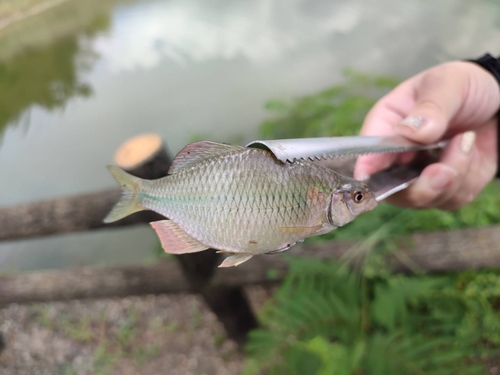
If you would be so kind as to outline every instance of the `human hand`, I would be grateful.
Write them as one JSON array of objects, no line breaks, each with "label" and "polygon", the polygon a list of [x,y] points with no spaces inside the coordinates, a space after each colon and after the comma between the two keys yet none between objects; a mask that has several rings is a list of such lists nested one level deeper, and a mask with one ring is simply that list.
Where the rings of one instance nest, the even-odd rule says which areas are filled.
[{"label": "human hand", "polygon": [[[433,67],[405,81],[377,102],[368,114],[360,131],[360,135],[400,135],[419,143],[427,144],[447,139],[452,140],[443,152],[439,161],[426,167],[413,185],[388,199],[392,203],[405,207],[422,208],[435,207],[448,210],[454,210],[472,201],[484,187],[494,176],[498,168],[497,123],[495,115],[500,106],[500,91],[498,83],[490,73],[475,63],[454,61]],[[396,163],[408,161],[409,154],[380,154],[360,157],[355,167],[354,177],[361,179]]]}]

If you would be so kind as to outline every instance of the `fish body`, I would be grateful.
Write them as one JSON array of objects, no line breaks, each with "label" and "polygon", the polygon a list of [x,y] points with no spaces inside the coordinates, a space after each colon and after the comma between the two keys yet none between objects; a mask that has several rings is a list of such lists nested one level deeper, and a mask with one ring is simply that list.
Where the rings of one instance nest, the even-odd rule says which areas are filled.
[{"label": "fish body", "polygon": [[350,221],[360,213],[376,206],[376,200],[363,183],[340,175],[329,169],[304,160],[286,163],[277,160],[271,152],[264,150],[204,141],[186,146],[175,158],[168,176],[155,180],[142,180],[127,174],[118,168],[110,167],[112,173],[125,190],[121,200],[104,221],[111,222],[143,209],[153,210],[170,219],[152,223],[166,252],[173,253],[193,252],[213,248],[232,254],[223,265],[237,265],[258,254],[284,251],[305,238],[326,233]]}]

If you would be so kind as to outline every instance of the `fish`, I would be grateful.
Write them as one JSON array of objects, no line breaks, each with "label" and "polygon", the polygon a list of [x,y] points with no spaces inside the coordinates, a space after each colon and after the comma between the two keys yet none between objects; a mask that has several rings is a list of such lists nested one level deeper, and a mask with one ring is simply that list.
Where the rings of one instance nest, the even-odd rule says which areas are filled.
[{"label": "fish", "polygon": [[237,266],[260,254],[275,254],[285,251],[306,238],[327,233],[350,222],[364,212],[373,209],[377,204],[375,197],[364,182],[337,173],[330,169],[306,160],[299,160],[283,162],[277,159],[272,152],[266,150],[210,141],[202,141],[188,144],[176,155],[167,176],[153,180],[140,179],[115,166],[107,166],[122,189],[122,196],[104,220],[105,223],[114,222],[141,210],[152,210],[169,219],[150,223],[160,240],[162,247],[167,253],[180,254],[197,252],[212,248],[229,255],[219,267]]}]

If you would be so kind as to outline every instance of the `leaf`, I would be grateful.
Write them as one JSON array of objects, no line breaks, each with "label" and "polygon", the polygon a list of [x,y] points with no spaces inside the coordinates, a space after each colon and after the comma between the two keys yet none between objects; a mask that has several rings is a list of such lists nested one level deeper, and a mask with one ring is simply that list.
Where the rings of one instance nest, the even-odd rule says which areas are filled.
[{"label": "leaf", "polygon": [[317,336],[305,345],[305,349],[316,355],[321,359],[321,367],[316,373],[316,375],[330,375],[334,374],[339,375],[350,375],[357,369],[362,355],[364,347],[363,343],[360,343],[354,347],[354,350],[338,343],[331,343],[319,336]]}]

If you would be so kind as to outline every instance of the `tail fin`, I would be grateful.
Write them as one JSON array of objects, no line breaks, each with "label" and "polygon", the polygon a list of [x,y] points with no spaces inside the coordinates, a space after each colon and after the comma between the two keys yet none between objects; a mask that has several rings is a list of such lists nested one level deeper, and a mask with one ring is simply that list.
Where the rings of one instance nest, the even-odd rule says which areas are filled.
[{"label": "tail fin", "polygon": [[111,211],[104,220],[105,223],[110,223],[121,219],[138,211],[144,210],[139,201],[138,192],[141,179],[129,174],[117,167],[113,166],[108,166],[108,168],[116,180],[122,188],[122,196]]}]

